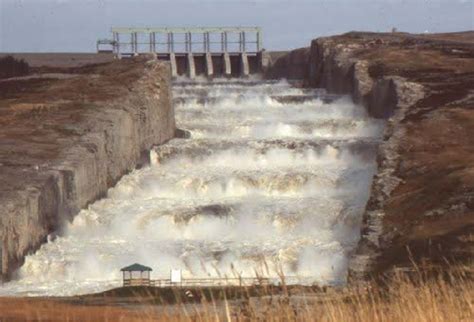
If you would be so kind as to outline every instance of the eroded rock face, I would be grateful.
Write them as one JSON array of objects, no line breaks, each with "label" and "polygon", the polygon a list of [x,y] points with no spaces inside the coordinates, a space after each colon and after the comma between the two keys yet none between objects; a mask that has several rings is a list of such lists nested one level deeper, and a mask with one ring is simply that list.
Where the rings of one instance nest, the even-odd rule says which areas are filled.
[{"label": "eroded rock face", "polygon": [[[175,125],[174,114],[171,102],[169,66],[163,62],[139,60],[131,62],[118,62],[66,71],[72,75],[69,79],[21,80],[0,83],[4,93],[0,98],[0,135],[2,147],[0,151],[0,208],[1,276],[5,279],[12,277],[12,273],[21,265],[26,255],[34,251],[51,236],[59,233],[64,223],[71,220],[78,211],[106,194],[108,188],[115,184],[123,175],[145,162],[147,151],[154,145],[164,143],[175,135]],[[28,95],[17,95],[25,89]]]},{"label": "eroded rock face", "polygon": [[305,82],[307,86],[326,88],[329,92],[352,95],[354,101],[364,105],[373,117],[387,119],[383,143],[379,146],[378,159],[379,169],[372,186],[371,196],[363,219],[361,240],[351,263],[352,276],[365,276],[382,273],[411,265],[415,262],[431,265],[445,265],[449,262],[472,262],[474,251],[474,168],[474,125],[474,33],[431,35],[360,33],[350,33],[345,35],[316,39],[311,43],[308,73]]},{"label": "eroded rock face", "polygon": [[270,60],[271,67],[264,68],[265,77],[278,79],[282,78],[291,79],[303,79],[308,77],[308,68],[310,51],[309,48],[301,48],[288,53],[270,54],[268,55]]}]

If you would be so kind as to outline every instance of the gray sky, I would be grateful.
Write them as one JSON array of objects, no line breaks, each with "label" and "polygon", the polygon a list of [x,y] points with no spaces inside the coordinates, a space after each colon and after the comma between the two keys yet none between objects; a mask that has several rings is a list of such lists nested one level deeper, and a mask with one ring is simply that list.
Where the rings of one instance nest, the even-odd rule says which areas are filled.
[{"label": "gray sky", "polygon": [[341,33],[353,30],[378,31],[387,31],[396,26],[400,31],[419,32],[444,32],[474,29],[474,0],[344,0],[201,0],[0,0],[0,52],[82,52],[95,51],[95,43],[98,38],[110,38],[110,27],[115,26],[145,26],[168,27],[191,26],[262,26],[264,31],[264,47],[269,50],[288,49],[307,46],[311,39],[321,36]]}]

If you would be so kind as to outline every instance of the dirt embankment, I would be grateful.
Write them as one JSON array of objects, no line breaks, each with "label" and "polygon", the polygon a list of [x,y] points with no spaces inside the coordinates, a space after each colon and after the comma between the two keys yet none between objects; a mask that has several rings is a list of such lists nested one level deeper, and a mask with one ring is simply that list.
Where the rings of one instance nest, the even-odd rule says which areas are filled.
[{"label": "dirt embankment", "polygon": [[55,67],[33,67],[30,76],[0,80],[0,278],[10,278],[12,274],[23,262],[25,255],[34,251],[46,240],[48,235],[58,233],[65,222],[72,219],[78,211],[99,198],[125,174],[146,161],[148,148],[173,138],[175,130],[174,114],[171,103],[169,66],[165,63],[140,59],[114,62],[74,67],[68,62],[59,66],[54,57]]},{"label": "dirt embankment", "polygon": [[379,169],[373,183],[371,195],[363,220],[361,241],[351,264],[352,275],[361,275],[386,273],[398,268],[410,266],[412,261],[436,266],[456,262],[472,264],[474,249],[474,34],[470,32],[451,34],[415,35],[400,33],[360,33],[354,32],[339,36],[315,39],[305,55],[301,50],[280,59],[280,65],[287,65],[273,70],[273,76],[284,77],[289,75],[284,71],[306,64],[307,68],[303,76],[307,86],[323,87],[332,93],[351,94],[354,101],[365,105],[372,117],[388,119],[383,142],[379,148],[378,159]]}]

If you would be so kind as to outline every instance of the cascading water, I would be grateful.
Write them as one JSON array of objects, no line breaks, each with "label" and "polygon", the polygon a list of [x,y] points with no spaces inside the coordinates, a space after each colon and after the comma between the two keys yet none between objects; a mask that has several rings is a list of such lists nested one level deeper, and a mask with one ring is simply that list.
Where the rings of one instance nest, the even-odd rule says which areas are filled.
[{"label": "cascading water", "polygon": [[375,148],[384,124],[367,117],[363,108],[353,104],[346,98],[329,97],[323,91],[293,88],[286,82],[224,80],[211,82],[176,82],[173,89],[178,127],[191,133],[190,139],[176,139],[151,151],[153,161],[151,166],[134,171],[109,190],[107,198],[100,200],[81,212],[67,228],[64,235],[44,245],[34,255],[28,256],[18,279],[0,287],[0,294],[21,295],[70,295],[99,291],[121,285],[119,268],[137,262],[153,267],[153,278],[167,278],[171,268],[182,269],[185,277],[233,276],[254,277],[256,273],[275,278],[281,270],[296,283],[318,283],[327,284],[344,282],[347,272],[347,256],[358,240],[361,217],[375,169]]}]

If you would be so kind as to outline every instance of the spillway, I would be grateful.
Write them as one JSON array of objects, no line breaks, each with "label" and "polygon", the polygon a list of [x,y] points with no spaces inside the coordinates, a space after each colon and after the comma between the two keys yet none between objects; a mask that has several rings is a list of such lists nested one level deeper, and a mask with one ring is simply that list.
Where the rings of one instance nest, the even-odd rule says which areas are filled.
[{"label": "spillway", "polygon": [[375,152],[384,126],[381,122],[368,117],[363,107],[354,105],[349,98],[330,96],[323,91],[297,88],[285,81],[233,80],[194,81],[175,81],[173,89],[177,127],[190,133],[190,138],[176,139],[151,151],[151,165],[130,173],[108,192],[107,197],[82,210],[61,236],[52,239],[34,254],[27,257],[17,279],[0,287],[0,295],[73,295],[100,291],[121,285],[120,268],[138,262],[153,268],[152,278],[167,278],[171,268],[183,270],[184,277],[234,276],[253,277],[257,274],[274,278],[281,271],[296,283],[339,284],[346,280],[348,256],[359,239],[361,216],[368,198],[371,181],[376,169]]}]

